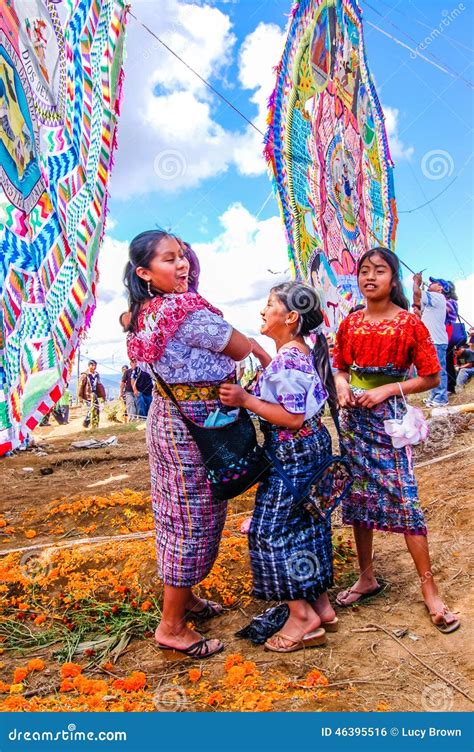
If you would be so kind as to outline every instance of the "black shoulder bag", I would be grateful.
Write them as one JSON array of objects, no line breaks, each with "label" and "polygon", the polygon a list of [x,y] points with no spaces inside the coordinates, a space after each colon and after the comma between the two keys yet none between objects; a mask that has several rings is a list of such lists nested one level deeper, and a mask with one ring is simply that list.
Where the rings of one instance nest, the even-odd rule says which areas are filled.
[{"label": "black shoulder bag", "polygon": [[178,409],[189,432],[197,445],[203,460],[213,496],[219,500],[227,500],[240,495],[265,478],[272,462],[258,443],[255,428],[248,412],[240,407],[238,417],[232,422],[219,427],[205,427],[199,425],[186,416],[167,383],[153,370],[154,377],[165,393]]},{"label": "black shoulder bag", "polygon": [[[313,517],[325,521],[329,521],[330,516],[335,509],[348,494],[353,482],[348,460],[344,456],[344,450],[340,441],[341,455],[330,455],[314,466],[310,479],[300,486],[296,487],[285,471],[274,451],[270,449],[266,450],[274,468],[280,477],[287,490],[291,493],[296,501],[302,504]],[[340,427],[337,413],[331,411],[334,423],[340,440]]]}]

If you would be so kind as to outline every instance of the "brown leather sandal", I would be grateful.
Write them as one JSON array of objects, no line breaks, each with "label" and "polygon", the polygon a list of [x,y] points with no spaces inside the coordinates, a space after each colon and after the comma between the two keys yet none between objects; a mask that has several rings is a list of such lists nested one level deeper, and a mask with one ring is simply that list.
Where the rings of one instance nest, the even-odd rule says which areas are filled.
[{"label": "brown leather sandal", "polygon": [[[282,653],[286,653],[298,651],[306,648],[310,648],[320,646],[326,644],[326,633],[324,628],[318,628],[318,629],[301,637],[300,639],[295,639],[281,632],[278,632],[265,642],[264,646],[265,650]],[[283,640],[290,644],[284,645]]]}]

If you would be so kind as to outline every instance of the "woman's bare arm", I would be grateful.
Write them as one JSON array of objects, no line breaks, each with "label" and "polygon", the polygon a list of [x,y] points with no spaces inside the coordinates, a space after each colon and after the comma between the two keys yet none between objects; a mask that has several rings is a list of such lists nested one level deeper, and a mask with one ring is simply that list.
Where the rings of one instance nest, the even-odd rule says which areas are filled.
[{"label": "woman's bare arm", "polygon": [[230,339],[222,353],[230,357],[237,362],[244,360],[252,352],[252,346],[250,340],[244,335],[237,330],[233,329]]}]

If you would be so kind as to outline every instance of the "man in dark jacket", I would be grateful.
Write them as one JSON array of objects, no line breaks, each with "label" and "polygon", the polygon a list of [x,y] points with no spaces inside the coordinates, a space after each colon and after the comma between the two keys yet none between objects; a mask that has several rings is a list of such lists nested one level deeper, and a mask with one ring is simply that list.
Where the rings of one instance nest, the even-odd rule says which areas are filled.
[{"label": "man in dark jacket", "polygon": [[79,385],[78,396],[81,401],[86,402],[89,409],[87,414],[83,422],[84,428],[95,428],[99,426],[100,411],[99,400],[106,400],[106,395],[105,388],[101,382],[100,377],[97,371],[97,362],[91,359],[88,364],[88,371],[82,374]]}]

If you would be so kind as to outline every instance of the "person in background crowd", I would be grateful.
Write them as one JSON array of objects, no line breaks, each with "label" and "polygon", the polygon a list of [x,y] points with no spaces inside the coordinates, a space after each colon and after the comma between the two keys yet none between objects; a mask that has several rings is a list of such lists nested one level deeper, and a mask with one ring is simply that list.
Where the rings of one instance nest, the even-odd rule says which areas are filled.
[{"label": "person in background crowd", "polygon": [[98,428],[100,417],[100,407],[99,400],[106,400],[106,395],[105,388],[101,382],[100,377],[97,371],[97,362],[91,359],[88,364],[88,371],[81,376],[78,393],[79,399],[88,405],[88,412],[83,422],[84,428]]},{"label": "person in background crowd", "polygon": [[418,273],[413,276],[413,306],[417,311],[421,311],[421,319],[427,328],[435,346],[441,369],[439,386],[435,387],[424,401],[428,407],[436,407],[448,405],[446,361],[446,356],[448,345],[448,335],[445,324],[447,307],[445,295],[449,288],[448,284],[445,280],[430,278],[430,283],[427,291],[422,290],[422,274]]},{"label": "person in background crowd", "polygon": [[461,344],[453,340],[453,327],[457,320],[459,315],[458,310],[458,300],[454,283],[447,280],[448,289],[445,294],[446,300],[446,318],[445,322],[448,335],[448,345],[446,357],[447,385],[448,394],[455,394],[456,388],[455,349]]},{"label": "person in background crowd", "polygon": [[[385,429],[385,422],[404,412],[403,403],[398,397],[422,392],[435,386],[439,380],[440,366],[428,328],[413,314],[408,312],[409,304],[402,289],[399,261],[394,253],[382,246],[368,251],[358,260],[357,275],[359,287],[367,302],[366,310],[352,314],[342,321],[337,334],[334,363],[339,368],[335,378],[340,408],[341,439],[352,471],[353,484],[349,494],[342,504],[343,523],[353,525],[361,576],[352,586],[338,594],[336,601],[339,606],[348,607],[383,591],[383,585],[375,577],[373,559],[373,531],[377,530],[403,535],[419,576],[423,598],[433,624],[440,632],[449,633],[459,628],[460,622],[440,598],[433,575],[429,551],[426,526],[413,469],[412,446],[396,448]],[[417,376],[411,378],[408,371],[414,363]],[[411,604],[407,604],[407,613],[412,614]],[[422,275],[417,275],[420,286]]]},{"label": "person in background crowd", "polygon": [[134,360],[130,360],[130,365],[123,373],[120,388],[120,397],[124,398],[126,409],[126,422],[134,421],[137,417],[137,406],[136,399],[132,383],[132,377],[134,370],[137,366],[137,362]]},{"label": "person in background crowd", "polygon": [[152,402],[153,390],[153,381],[149,374],[138,366],[136,366],[133,370],[131,378],[131,382],[134,394],[136,400],[137,412],[138,417],[142,418],[146,418]]},{"label": "person in background crowd", "polygon": [[[123,365],[121,369],[121,378],[119,390],[119,399],[122,407],[121,416],[124,423],[128,422],[127,412],[125,400],[123,393],[123,386],[122,381],[128,368],[128,365]],[[122,324],[122,328],[124,325],[122,322],[122,316],[124,316],[123,313],[119,320]]]},{"label": "person in background crowd", "polygon": [[473,337],[470,337],[469,347],[462,347],[456,350],[456,363],[458,366],[456,385],[460,390],[474,377],[474,344]]}]

